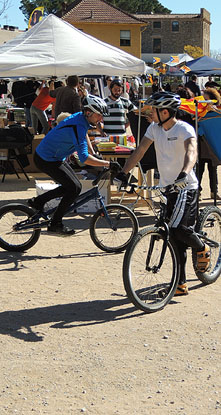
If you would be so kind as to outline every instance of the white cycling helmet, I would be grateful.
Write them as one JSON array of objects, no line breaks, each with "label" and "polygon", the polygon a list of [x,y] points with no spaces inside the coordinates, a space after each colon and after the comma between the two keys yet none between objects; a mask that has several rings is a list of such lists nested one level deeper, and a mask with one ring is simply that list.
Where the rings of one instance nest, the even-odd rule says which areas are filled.
[{"label": "white cycling helmet", "polygon": [[92,95],[89,94],[83,99],[82,104],[84,109],[88,109],[95,113],[103,115],[109,115],[108,109],[107,105],[105,101],[99,97]]},{"label": "white cycling helmet", "polygon": [[145,103],[145,105],[149,105],[160,109],[163,108],[169,109],[174,109],[174,110],[178,109],[181,104],[181,100],[179,95],[174,93],[166,92],[156,92],[149,97]]}]

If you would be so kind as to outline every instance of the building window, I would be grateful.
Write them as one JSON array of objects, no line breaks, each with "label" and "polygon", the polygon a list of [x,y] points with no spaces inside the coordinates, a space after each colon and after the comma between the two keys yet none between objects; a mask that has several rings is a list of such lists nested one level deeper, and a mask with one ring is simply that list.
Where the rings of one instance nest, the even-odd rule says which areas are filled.
[{"label": "building window", "polygon": [[161,53],[161,39],[159,38],[154,38],[153,41],[153,53]]},{"label": "building window", "polygon": [[130,46],[131,44],[131,31],[129,30],[120,30],[120,46]]},{"label": "building window", "polygon": [[172,24],[172,32],[179,32],[179,22],[175,21],[173,21]]},{"label": "building window", "polygon": [[161,29],[161,22],[160,21],[156,21],[154,22],[153,23],[153,28],[156,29]]}]

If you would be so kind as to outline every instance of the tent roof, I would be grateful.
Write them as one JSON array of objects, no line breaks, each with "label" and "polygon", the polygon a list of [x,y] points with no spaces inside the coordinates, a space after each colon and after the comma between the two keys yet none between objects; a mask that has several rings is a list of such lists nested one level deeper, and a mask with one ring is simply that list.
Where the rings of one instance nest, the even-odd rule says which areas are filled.
[{"label": "tent roof", "polygon": [[145,73],[145,62],[111,45],[105,43],[75,28],[70,24],[51,14],[26,32],[6,43],[0,46],[0,77],[36,77],[45,79],[52,76],[63,77],[74,74],[79,75],[89,73],[92,75],[136,75]]},{"label": "tent roof", "polygon": [[217,60],[214,59],[207,56],[203,56],[203,57],[198,58],[189,62],[188,61],[188,66],[191,70],[191,73],[189,71],[188,76],[191,75],[189,74],[195,74],[199,76],[213,76],[218,75],[216,76],[221,76],[221,61]]},{"label": "tent roof", "polygon": [[173,62],[169,61],[165,63],[169,66],[176,66],[180,64],[181,63],[192,61],[194,59],[191,56],[186,53],[181,54],[175,55],[178,56],[179,60],[179,62]]}]

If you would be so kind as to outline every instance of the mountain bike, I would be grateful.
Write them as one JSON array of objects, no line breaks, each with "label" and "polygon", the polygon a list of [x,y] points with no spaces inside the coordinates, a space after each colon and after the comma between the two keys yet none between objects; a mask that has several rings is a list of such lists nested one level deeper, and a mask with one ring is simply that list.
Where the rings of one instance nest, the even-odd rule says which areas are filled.
[{"label": "mountain bike", "polygon": [[[154,226],[150,226],[143,229],[139,232],[135,236],[125,252],[123,264],[123,280],[125,289],[128,296],[132,303],[139,309],[147,313],[155,312],[164,308],[171,300],[176,290],[179,281],[180,273],[180,267],[179,254],[175,243],[170,234],[170,230],[166,221],[166,206],[167,200],[165,196],[169,191],[174,191],[174,187],[169,185],[166,189],[158,186],[138,186],[132,185],[132,187],[147,189],[160,200],[160,208],[158,213],[154,208],[154,213],[156,217],[156,222]],[[197,268],[197,256],[196,251],[192,248],[192,259],[193,267],[197,276],[202,283],[206,285],[215,282],[221,273],[221,210],[214,206],[209,206],[200,211],[195,227],[195,231],[202,241],[208,245],[210,249],[210,265],[206,272],[200,272]]]},{"label": "mountain bike", "polygon": [[[96,200],[99,206],[99,208],[91,218],[90,227],[90,236],[95,245],[102,250],[109,253],[117,253],[125,250],[138,230],[138,220],[134,213],[127,207],[120,204],[111,204],[105,205],[102,196],[98,187],[98,183],[107,177],[110,169],[104,168],[98,175],[98,176],[92,183],[93,187],[89,190],[79,195],[66,213],[76,212],[78,208],[91,200]],[[34,246],[40,237],[41,229],[47,226],[56,208],[57,207],[44,211],[36,211],[25,204],[11,203],[0,207],[0,247],[8,251],[24,252]]]}]

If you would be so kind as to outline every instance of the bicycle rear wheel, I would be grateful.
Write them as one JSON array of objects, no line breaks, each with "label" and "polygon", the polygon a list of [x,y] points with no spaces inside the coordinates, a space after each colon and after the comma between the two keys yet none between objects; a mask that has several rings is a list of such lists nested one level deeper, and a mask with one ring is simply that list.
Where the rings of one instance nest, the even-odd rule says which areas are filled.
[{"label": "bicycle rear wheel", "polygon": [[125,250],[130,243],[135,234],[138,232],[138,221],[134,213],[130,209],[125,206],[118,204],[111,204],[105,206],[107,214],[103,208],[99,209],[91,219],[90,228],[90,234],[91,238],[97,247],[104,251],[111,253],[112,252],[116,253]]},{"label": "bicycle rear wheel", "polygon": [[0,208],[0,247],[8,251],[22,252],[32,247],[38,241],[40,234],[40,229],[25,229],[21,224],[20,228],[18,225],[25,222],[32,216],[36,213],[33,209],[24,205],[20,204],[8,204]]},{"label": "bicycle rear wheel", "polygon": [[137,234],[125,253],[123,265],[123,281],[126,292],[129,298],[137,308],[147,313],[155,312],[164,308],[166,304],[170,301],[174,294],[178,284],[180,272],[179,259],[179,255],[172,239],[168,243],[162,265],[158,267],[162,251],[165,238],[163,231],[155,227],[144,229]]},{"label": "bicycle rear wheel", "polygon": [[[208,269],[206,272],[202,272],[198,271],[196,266],[197,260],[197,255],[195,250],[192,250],[192,260],[194,269],[197,276],[201,282],[206,285],[210,284],[216,281],[220,275],[221,271],[221,210],[214,206],[209,206],[202,210],[199,216],[195,229],[199,234],[204,234],[208,238],[218,243],[218,246],[214,246],[211,242],[205,240],[205,242],[210,248],[210,264]],[[204,239],[202,238],[202,239],[204,243]]]}]

